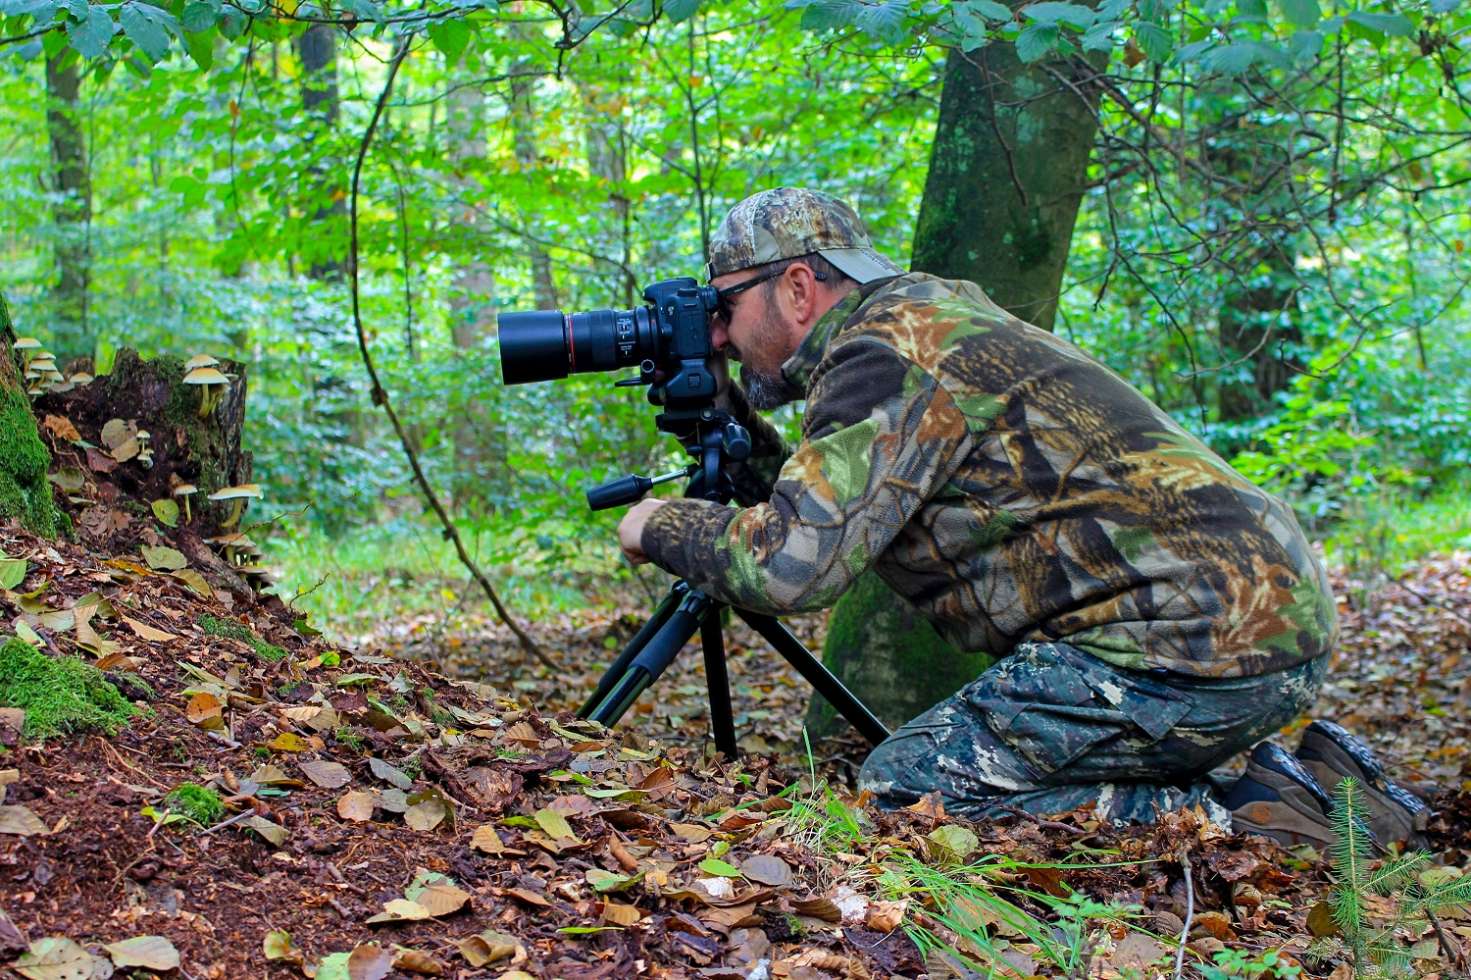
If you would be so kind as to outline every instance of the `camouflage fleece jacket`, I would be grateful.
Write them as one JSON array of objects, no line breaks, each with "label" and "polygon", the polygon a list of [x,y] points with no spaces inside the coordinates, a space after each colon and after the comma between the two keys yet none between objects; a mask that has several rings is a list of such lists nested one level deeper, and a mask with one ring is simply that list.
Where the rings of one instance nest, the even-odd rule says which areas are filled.
[{"label": "camouflage fleece jacket", "polygon": [[1063,640],[1117,666],[1211,676],[1249,676],[1284,669],[1328,652],[1336,637],[1335,610],[1326,578],[1288,507],[1247,481],[1122,379],[1066,341],[1008,315],[973,284],[912,273],[855,290],[819,321],[782,370],[793,390],[806,395],[802,442],[781,466],[768,500],[742,509],[695,500],[670,501],[651,515],[640,542],[653,561],[729,604],[776,615],[828,606],[869,566],[932,621],[945,638],[960,648],[1005,655],[1023,641]]}]

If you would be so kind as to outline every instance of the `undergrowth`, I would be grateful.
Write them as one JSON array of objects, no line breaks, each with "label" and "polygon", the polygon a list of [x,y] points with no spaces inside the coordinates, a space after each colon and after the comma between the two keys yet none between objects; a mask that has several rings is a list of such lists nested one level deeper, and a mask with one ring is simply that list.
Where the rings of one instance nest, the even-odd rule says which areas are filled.
[{"label": "undergrowth", "polygon": [[225,811],[224,803],[218,793],[211,789],[191,782],[181,784],[167,794],[165,802],[169,810],[182,816],[191,822],[201,827],[209,827],[220,821]]},{"label": "undergrowth", "polygon": [[97,668],[77,658],[69,656],[51,657],[22,640],[10,639],[0,646],[0,706],[24,709],[25,719],[22,736],[39,741],[58,734],[97,731],[112,734],[128,721],[136,710],[103,675]]}]

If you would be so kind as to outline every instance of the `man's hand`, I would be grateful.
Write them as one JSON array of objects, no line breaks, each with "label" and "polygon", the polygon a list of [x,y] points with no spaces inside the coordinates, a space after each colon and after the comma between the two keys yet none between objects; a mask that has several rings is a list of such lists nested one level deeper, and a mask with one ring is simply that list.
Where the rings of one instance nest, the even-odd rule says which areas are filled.
[{"label": "man's hand", "polygon": [[642,549],[641,538],[644,527],[650,515],[667,502],[661,499],[647,498],[634,505],[625,515],[618,526],[619,543],[625,557],[634,565],[646,563],[650,560]]}]

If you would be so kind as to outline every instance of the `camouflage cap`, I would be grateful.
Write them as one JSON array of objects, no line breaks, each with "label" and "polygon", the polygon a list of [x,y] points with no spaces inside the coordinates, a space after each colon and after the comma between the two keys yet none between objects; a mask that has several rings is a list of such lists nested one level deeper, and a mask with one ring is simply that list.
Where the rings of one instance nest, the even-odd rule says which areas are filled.
[{"label": "camouflage cap", "polygon": [[712,236],[706,268],[707,279],[784,259],[817,253],[859,284],[904,273],[902,268],[875,250],[862,222],[851,207],[827,195],[806,189],[782,187],[750,195],[732,208]]}]

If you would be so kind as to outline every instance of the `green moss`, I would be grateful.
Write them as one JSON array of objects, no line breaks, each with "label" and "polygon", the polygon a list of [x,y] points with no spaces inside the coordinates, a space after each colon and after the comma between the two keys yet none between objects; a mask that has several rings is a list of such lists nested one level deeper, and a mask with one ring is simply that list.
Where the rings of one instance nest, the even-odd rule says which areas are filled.
[{"label": "green moss", "polygon": [[355,752],[361,753],[364,745],[364,740],[361,734],[347,726],[340,726],[333,731],[334,740]]},{"label": "green moss", "polygon": [[24,395],[14,390],[0,389],[0,519],[17,518],[32,532],[53,539],[62,525],[46,474],[51,459],[39,437],[29,404]]},{"label": "green moss", "polygon": [[208,827],[218,823],[225,811],[223,802],[218,794],[213,790],[192,782],[187,782],[180,785],[165,796],[165,802],[169,809],[185,817],[192,822],[202,827]]},{"label": "green moss", "polygon": [[75,657],[51,657],[17,638],[0,645],[0,706],[20,708],[26,712],[23,736],[38,740],[66,732],[98,731],[113,733],[135,713],[135,709],[95,667]]},{"label": "green moss", "polygon": [[288,653],[284,648],[264,641],[243,625],[230,620],[221,619],[210,615],[201,616],[200,624],[206,633],[236,640],[247,644],[263,660],[269,662],[277,662],[286,658]]}]

